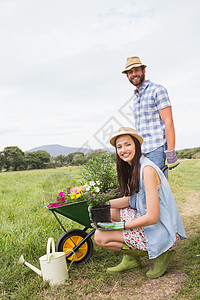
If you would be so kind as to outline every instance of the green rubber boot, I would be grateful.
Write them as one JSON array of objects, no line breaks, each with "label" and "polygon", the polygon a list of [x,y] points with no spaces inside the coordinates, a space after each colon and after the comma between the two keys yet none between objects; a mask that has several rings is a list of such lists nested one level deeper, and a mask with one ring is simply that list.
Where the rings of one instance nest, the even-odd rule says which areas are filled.
[{"label": "green rubber boot", "polygon": [[124,242],[122,249],[122,253],[125,254],[131,255],[134,256],[138,256],[136,257],[141,256],[148,256],[148,252],[143,250],[135,249],[130,249]]},{"label": "green rubber boot", "polygon": [[167,251],[161,254],[161,255],[154,259],[154,265],[153,269],[150,269],[146,274],[147,277],[151,279],[157,278],[163,275],[166,270],[166,269],[169,264],[173,259],[176,253],[175,254],[175,250],[170,250],[172,251]]},{"label": "green rubber boot", "polygon": [[139,257],[135,257],[132,255],[124,255],[122,260],[120,264],[114,267],[112,267],[107,269],[107,273],[112,274],[118,273],[119,272],[123,272],[134,268],[142,266],[141,265],[141,263]]}]

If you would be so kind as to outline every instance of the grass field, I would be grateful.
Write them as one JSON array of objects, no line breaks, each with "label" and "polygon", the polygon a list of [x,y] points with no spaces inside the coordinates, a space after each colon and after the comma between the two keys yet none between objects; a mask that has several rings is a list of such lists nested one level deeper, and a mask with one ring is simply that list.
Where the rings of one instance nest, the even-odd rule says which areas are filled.
[{"label": "grass field", "polygon": [[[181,162],[180,166],[170,172],[170,184],[181,214],[188,238],[180,243],[176,250],[177,254],[175,260],[170,265],[165,275],[158,279],[151,280],[146,278],[145,274],[151,265],[148,259],[143,258],[143,268],[141,269],[114,276],[106,274],[106,268],[117,264],[121,259],[120,253],[116,253],[99,248],[94,245],[94,251],[89,263],[79,267],[72,265],[69,271],[70,278],[65,285],[57,287],[51,287],[46,283],[35,273],[27,267],[16,265],[21,253],[27,261],[39,268],[39,257],[45,254],[47,241],[49,237],[53,236],[56,242],[61,234],[62,230],[53,216],[45,207],[51,200],[52,195],[55,199],[58,192],[68,186],[73,186],[81,182],[81,168],[71,167],[60,169],[0,173],[0,268],[1,272],[0,279],[0,299],[131,299],[200,299],[200,254],[200,160],[188,160]],[[68,219],[61,216],[62,221],[67,229],[82,228],[82,226]]]}]

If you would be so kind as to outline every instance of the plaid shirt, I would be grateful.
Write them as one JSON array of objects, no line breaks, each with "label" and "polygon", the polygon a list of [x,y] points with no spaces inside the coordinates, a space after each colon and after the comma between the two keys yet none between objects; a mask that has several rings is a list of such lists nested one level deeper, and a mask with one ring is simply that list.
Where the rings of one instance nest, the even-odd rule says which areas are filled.
[{"label": "plaid shirt", "polygon": [[142,153],[148,153],[156,149],[161,146],[166,142],[165,131],[165,127],[164,123],[161,119],[159,111],[171,105],[167,92],[165,88],[158,84],[153,83],[148,80],[140,87],[138,94],[137,88],[134,92],[133,107],[135,127],[139,134],[143,137],[144,141],[142,147]]}]

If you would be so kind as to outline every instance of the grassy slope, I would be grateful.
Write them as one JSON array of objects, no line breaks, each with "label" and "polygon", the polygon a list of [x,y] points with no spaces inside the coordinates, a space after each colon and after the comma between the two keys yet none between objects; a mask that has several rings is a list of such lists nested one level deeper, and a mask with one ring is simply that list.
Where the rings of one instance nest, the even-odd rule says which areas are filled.
[{"label": "grassy slope", "polygon": [[[144,260],[144,266],[142,270],[136,270],[133,277],[130,272],[113,277],[105,273],[106,267],[117,264],[121,258],[120,254],[104,250],[96,246],[92,257],[87,264],[78,268],[72,265],[70,272],[70,280],[63,286],[51,288],[38,276],[26,267],[17,265],[17,260],[22,253],[27,261],[39,268],[39,257],[45,254],[47,238],[51,236],[57,241],[62,232],[57,222],[50,213],[43,207],[50,202],[50,197],[65,187],[74,185],[81,182],[81,172],[79,168],[68,168],[53,170],[41,170],[5,173],[0,174],[0,247],[1,251],[0,260],[1,275],[0,280],[0,298],[5,299],[110,299],[130,298],[138,299],[138,291],[150,281],[145,278],[145,274],[149,267],[148,262]],[[181,213],[188,234],[188,239],[180,244],[177,250],[177,256],[171,271],[185,273],[187,278],[183,286],[173,297],[179,299],[200,299],[199,290],[199,273],[200,259],[195,256],[200,253],[200,239],[199,234],[200,228],[199,211],[190,211],[190,200],[193,207],[193,199],[199,198],[200,192],[200,160],[192,160],[182,162],[180,166],[170,173],[170,183]],[[61,217],[67,228],[82,228],[76,223]],[[127,273],[129,277],[129,281],[127,281]]]}]

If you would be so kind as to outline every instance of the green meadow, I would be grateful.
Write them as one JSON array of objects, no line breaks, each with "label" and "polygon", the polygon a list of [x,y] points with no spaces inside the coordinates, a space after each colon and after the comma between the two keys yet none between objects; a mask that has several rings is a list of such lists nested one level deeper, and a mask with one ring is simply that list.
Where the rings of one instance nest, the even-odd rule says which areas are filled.
[{"label": "green meadow", "polygon": [[[186,230],[187,240],[181,241],[176,249],[176,256],[174,260],[169,266],[165,275],[157,279],[151,280],[146,278],[145,274],[151,266],[151,262],[147,258],[143,258],[143,268],[113,276],[106,273],[106,268],[117,264],[121,259],[121,254],[105,250],[94,245],[94,252],[89,262],[78,267],[72,264],[69,270],[69,278],[64,285],[51,287],[34,272],[26,266],[19,266],[17,262],[22,253],[26,261],[40,269],[39,258],[46,253],[46,245],[49,237],[53,237],[56,243],[63,231],[54,217],[45,207],[50,202],[56,198],[58,192],[69,186],[74,186],[82,183],[82,167],[71,167],[56,169],[23,171],[17,172],[6,172],[0,173],[0,293],[0,299],[132,299],[200,299],[200,167],[200,159],[195,160],[185,160],[175,169],[169,172],[169,182],[178,206]],[[59,215],[66,229],[84,228],[80,224]]]}]

